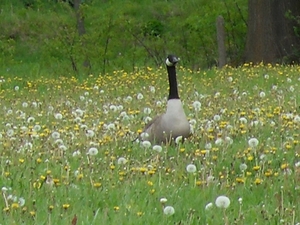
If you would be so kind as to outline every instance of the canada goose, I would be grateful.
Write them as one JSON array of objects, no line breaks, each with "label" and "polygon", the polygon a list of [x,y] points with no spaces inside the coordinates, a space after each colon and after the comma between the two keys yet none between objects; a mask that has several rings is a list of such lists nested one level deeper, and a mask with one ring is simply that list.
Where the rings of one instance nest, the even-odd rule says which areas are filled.
[{"label": "canada goose", "polygon": [[140,137],[141,140],[145,141],[145,140],[149,141],[153,144],[155,143],[159,144],[163,143],[167,143],[176,138],[180,136],[184,139],[190,135],[190,126],[185,114],[178,92],[176,73],[176,69],[175,65],[180,59],[173,55],[169,55],[166,59],[166,65],[168,74],[169,86],[169,93],[166,112],[158,116],[148,123],[145,127]]}]

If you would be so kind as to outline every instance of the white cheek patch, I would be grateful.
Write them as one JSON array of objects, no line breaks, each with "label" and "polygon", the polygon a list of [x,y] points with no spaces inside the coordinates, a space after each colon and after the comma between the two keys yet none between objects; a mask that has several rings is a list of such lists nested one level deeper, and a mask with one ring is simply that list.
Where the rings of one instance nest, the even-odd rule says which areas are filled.
[{"label": "white cheek patch", "polygon": [[172,66],[174,64],[170,62],[168,57],[166,60],[166,65],[168,66]]}]

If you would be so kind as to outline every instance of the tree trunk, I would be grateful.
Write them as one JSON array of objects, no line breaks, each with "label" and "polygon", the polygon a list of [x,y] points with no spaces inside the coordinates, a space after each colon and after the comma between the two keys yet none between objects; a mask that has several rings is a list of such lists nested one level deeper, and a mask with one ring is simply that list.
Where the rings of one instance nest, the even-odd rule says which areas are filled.
[{"label": "tree trunk", "polygon": [[224,19],[222,16],[218,16],[217,19],[216,25],[217,29],[217,33],[218,51],[218,67],[221,68],[225,66],[226,64],[226,56],[225,39],[225,30]]},{"label": "tree trunk", "polygon": [[[86,32],[84,24],[84,18],[80,10],[80,5],[81,0],[74,0],[74,7],[77,23],[77,27],[79,36],[82,36],[86,34]],[[85,55],[85,59],[83,65],[85,67],[89,69],[90,71],[91,67],[90,62],[87,55]],[[85,48],[85,42],[86,41],[82,40],[82,47]]]},{"label": "tree trunk", "polygon": [[256,63],[262,62],[267,63],[287,63],[300,62],[299,58],[300,46],[300,39],[294,31],[294,27],[299,25],[294,18],[299,17],[300,15],[300,0],[248,0],[248,30],[245,57],[246,61]]}]

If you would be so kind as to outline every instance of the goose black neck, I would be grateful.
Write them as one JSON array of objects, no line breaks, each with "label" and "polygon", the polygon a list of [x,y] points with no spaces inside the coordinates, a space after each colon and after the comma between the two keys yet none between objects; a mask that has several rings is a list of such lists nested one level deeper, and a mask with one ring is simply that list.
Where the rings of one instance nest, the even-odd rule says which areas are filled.
[{"label": "goose black neck", "polygon": [[172,99],[179,99],[178,89],[177,85],[176,70],[175,66],[167,66],[168,77],[169,81],[169,94],[168,98],[169,100]]}]

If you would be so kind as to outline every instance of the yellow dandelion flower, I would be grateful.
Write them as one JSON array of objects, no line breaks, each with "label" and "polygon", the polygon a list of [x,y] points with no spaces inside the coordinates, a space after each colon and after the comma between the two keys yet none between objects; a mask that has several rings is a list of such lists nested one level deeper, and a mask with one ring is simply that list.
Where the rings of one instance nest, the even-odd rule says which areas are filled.
[{"label": "yellow dandelion flower", "polygon": [[101,187],[102,184],[100,182],[96,182],[92,185],[97,188]]},{"label": "yellow dandelion flower", "polygon": [[70,204],[64,204],[61,206],[65,209],[68,209],[70,206]]},{"label": "yellow dandelion flower", "polygon": [[53,179],[53,181],[55,185],[59,185],[60,180],[58,179]]},{"label": "yellow dandelion flower", "polygon": [[180,152],[182,153],[185,152],[185,148],[180,148]]},{"label": "yellow dandelion flower", "polygon": [[271,170],[267,170],[264,174],[267,178],[268,177],[272,176],[272,174],[273,174]]},{"label": "yellow dandelion flower", "polygon": [[35,211],[31,211],[28,213],[32,216],[35,216],[36,214],[36,212]]},{"label": "yellow dandelion flower", "polygon": [[52,211],[54,208],[53,204],[52,206],[51,204],[48,208],[49,211]]},{"label": "yellow dandelion flower", "polygon": [[117,211],[120,209],[119,206],[114,206],[114,210]]},{"label": "yellow dandelion flower", "polygon": [[39,189],[41,186],[42,185],[41,182],[34,182],[33,184],[33,188]]},{"label": "yellow dandelion flower", "polygon": [[26,161],[23,159],[19,159],[20,164],[21,163],[24,163]]},{"label": "yellow dandelion flower", "polygon": [[137,216],[141,216],[145,213],[142,212],[137,212]]},{"label": "yellow dandelion flower", "polygon": [[201,186],[201,185],[205,184],[205,181],[197,180],[196,183],[197,186]]},{"label": "yellow dandelion flower", "polygon": [[281,169],[283,170],[288,168],[288,164],[286,163],[285,163],[281,165]]},{"label": "yellow dandelion flower", "polygon": [[258,165],[256,166],[254,166],[253,169],[254,171],[258,171],[260,168],[260,166]]},{"label": "yellow dandelion flower", "polygon": [[142,167],[138,169],[140,170],[139,171],[143,173],[147,171],[147,169],[148,168]]},{"label": "yellow dandelion flower", "polygon": [[245,183],[245,179],[241,177],[237,177],[239,178],[236,178],[236,182],[239,183]]},{"label": "yellow dandelion flower", "polygon": [[11,204],[11,208],[14,209],[15,209],[19,208],[19,204],[14,202],[14,203]]},{"label": "yellow dandelion flower", "polygon": [[149,169],[148,174],[151,175],[155,174],[155,170],[150,170]]},{"label": "yellow dandelion flower", "polygon": [[126,172],[122,171],[120,171],[119,174],[121,176],[125,176],[126,174]]},{"label": "yellow dandelion flower", "polygon": [[41,157],[40,159],[39,157],[36,161],[37,163],[41,163],[42,161]]},{"label": "yellow dandelion flower", "polygon": [[146,183],[150,186],[153,186],[153,182],[149,181]]},{"label": "yellow dandelion flower", "polygon": [[115,165],[110,165],[110,169],[113,170],[115,169]]},{"label": "yellow dandelion flower", "polygon": [[150,194],[154,194],[155,193],[155,189],[151,189],[150,192]]},{"label": "yellow dandelion flower", "polygon": [[258,185],[262,183],[262,179],[258,178],[256,178],[254,182],[257,186]]},{"label": "yellow dandelion flower", "polygon": [[46,173],[48,175],[50,175],[51,174],[51,170],[47,170]]},{"label": "yellow dandelion flower", "polygon": [[251,155],[247,157],[248,162],[249,161],[252,161],[254,157]]},{"label": "yellow dandelion flower", "polygon": [[8,177],[10,174],[11,173],[7,171],[4,173],[5,177]]},{"label": "yellow dandelion flower", "polygon": [[289,150],[290,149],[292,148],[292,144],[291,146],[288,142],[285,146],[285,148]]},{"label": "yellow dandelion flower", "polygon": [[5,207],[3,210],[3,212],[7,212],[11,209],[9,207]]},{"label": "yellow dandelion flower", "polygon": [[252,173],[247,171],[246,174],[247,176],[251,176],[252,174]]},{"label": "yellow dandelion flower", "polygon": [[80,172],[77,176],[78,181],[79,180],[82,179],[84,175],[81,173]]}]

